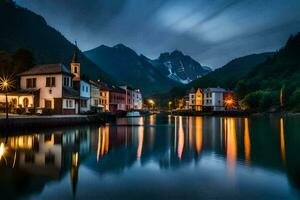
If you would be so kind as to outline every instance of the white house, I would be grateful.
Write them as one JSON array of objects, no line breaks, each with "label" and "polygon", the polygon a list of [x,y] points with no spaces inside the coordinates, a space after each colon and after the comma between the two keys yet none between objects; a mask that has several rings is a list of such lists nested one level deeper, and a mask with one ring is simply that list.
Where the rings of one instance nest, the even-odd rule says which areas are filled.
[{"label": "white house", "polygon": [[100,84],[99,84],[95,82],[90,80],[89,82],[90,84],[91,89],[90,91],[91,95],[90,93],[90,98],[91,110],[92,108],[95,112],[96,111],[100,110]]},{"label": "white house", "polygon": [[[78,97],[78,93],[73,89],[72,84],[72,80],[73,76],[69,70],[62,64],[47,64],[45,65],[39,65],[32,68],[24,72],[19,74],[20,78],[20,85],[21,91],[35,91],[35,96],[33,102],[34,105],[32,106],[32,102],[28,102],[30,107],[34,107],[41,110],[45,109],[49,109],[54,110],[55,113],[60,114],[76,114],[76,100]],[[26,104],[25,100],[23,98],[23,104]]]},{"label": "white house", "polygon": [[223,96],[226,91],[225,89],[218,87],[216,88],[210,88],[204,89],[203,94],[204,92],[204,107],[211,109],[214,111],[223,111],[224,109],[224,98]]},{"label": "white house", "polygon": [[193,88],[189,91],[188,95],[188,99],[189,99],[188,103],[189,107],[187,107],[191,110],[192,110],[195,104],[196,100],[194,99],[196,99],[195,94],[196,92],[194,88]]}]

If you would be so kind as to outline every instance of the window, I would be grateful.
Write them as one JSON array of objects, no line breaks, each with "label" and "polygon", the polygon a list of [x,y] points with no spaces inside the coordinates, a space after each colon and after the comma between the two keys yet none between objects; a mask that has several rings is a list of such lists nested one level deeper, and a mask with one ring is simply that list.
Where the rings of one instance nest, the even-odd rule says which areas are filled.
[{"label": "window", "polygon": [[70,77],[64,77],[63,82],[64,86],[71,87],[70,81]]},{"label": "window", "polygon": [[69,100],[69,107],[72,108],[73,106],[73,101],[71,100]]},{"label": "window", "polygon": [[36,88],[36,78],[29,78],[27,79],[26,80],[26,88]]},{"label": "window", "polygon": [[55,87],[55,77],[46,77],[46,87]]},{"label": "window", "polygon": [[52,104],[51,100],[45,100],[45,108],[50,109],[52,108]]},{"label": "window", "polygon": [[95,98],[94,103],[97,107],[98,103],[98,100],[96,99]]},{"label": "window", "polygon": [[87,106],[87,100],[81,100],[81,107],[86,108]]},{"label": "window", "polygon": [[71,100],[66,100],[66,108],[72,108],[73,106],[73,101]]},{"label": "window", "polygon": [[82,92],[84,92],[84,86],[82,84]]},{"label": "window", "polygon": [[76,65],[74,68],[74,73],[78,73],[78,70]]},{"label": "window", "polygon": [[88,92],[88,86],[86,86],[86,92]]}]

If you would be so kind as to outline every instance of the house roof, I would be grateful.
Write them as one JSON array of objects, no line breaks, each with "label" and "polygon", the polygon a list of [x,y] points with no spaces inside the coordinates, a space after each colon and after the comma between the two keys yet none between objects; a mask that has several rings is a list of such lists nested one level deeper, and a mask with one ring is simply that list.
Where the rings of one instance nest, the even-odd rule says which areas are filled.
[{"label": "house roof", "polygon": [[15,96],[24,95],[33,95],[37,93],[37,91],[38,93],[40,89],[20,89],[22,90],[13,91],[8,93],[8,95],[17,95]]},{"label": "house roof", "polygon": [[62,93],[64,98],[72,98],[79,99],[79,92],[76,90],[72,88],[68,87],[65,87],[64,85]]},{"label": "house roof", "polygon": [[195,93],[195,89],[193,88],[191,88],[189,92],[190,93]]},{"label": "house roof", "polygon": [[69,69],[62,64],[58,63],[60,64],[47,64],[34,66],[34,67],[26,71],[19,74],[17,75],[20,76],[39,75],[56,74],[61,74],[72,75]]},{"label": "house roof", "polygon": [[117,86],[110,86],[109,89],[109,91],[119,93],[125,93],[126,95],[126,91],[123,89]]},{"label": "house roof", "polygon": [[222,88],[218,87],[216,88],[208,88],[204,89],[204,92],[226,92],[226,90]]}]

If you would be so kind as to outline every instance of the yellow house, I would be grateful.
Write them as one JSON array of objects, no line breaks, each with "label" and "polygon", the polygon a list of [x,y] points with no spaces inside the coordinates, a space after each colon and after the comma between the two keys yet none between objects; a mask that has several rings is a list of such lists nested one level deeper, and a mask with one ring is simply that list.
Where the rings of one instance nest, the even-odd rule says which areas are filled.
[{"label": "yellow house", "polygon": [[202,90],[199,88],[198,88],[195,93],[195,108],[193,108],[197,111],[201,111],[202,110],[203,102],[203,97]]},{"label": "yellow house", "polygon": [[99,105],[102,109],[102,111],[104,111],[108,112],[109,110],[109,87],[103,84],[101,84],[100,89]]}]

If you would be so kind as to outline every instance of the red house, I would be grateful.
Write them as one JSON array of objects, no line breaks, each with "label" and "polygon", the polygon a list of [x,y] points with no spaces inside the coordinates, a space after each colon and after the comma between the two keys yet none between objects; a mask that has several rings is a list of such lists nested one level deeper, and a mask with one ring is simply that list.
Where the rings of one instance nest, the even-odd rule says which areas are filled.
[{"label": "red house", "polygon": [[123,89],[119,87],[115,86],[111,86],[109,90],[109,108],[110,112],[115,114],[116,113],[119,111],[126,111],[126,90]]}]

